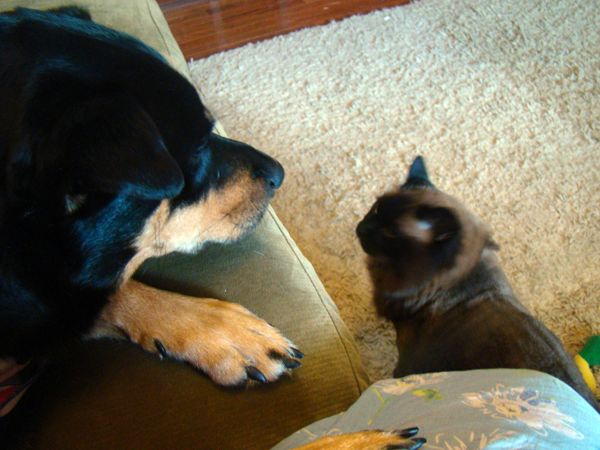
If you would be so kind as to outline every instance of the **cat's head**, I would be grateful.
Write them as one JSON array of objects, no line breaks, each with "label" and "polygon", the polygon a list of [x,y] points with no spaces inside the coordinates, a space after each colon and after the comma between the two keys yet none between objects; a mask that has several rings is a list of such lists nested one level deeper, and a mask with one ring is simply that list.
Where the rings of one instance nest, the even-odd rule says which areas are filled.
[{"label": "cat's head", "polygon": [[436,288],[447,288],[469,273],[477,263],[485,247],[496,248],[487,226],[465,208],[459,201],[437,189],[429,179],[423,159],[419,155],[411,165],[406,181],[400,187],[379,197],[368,213],[358,225],[356,231],[363,249],[369,255],[370,267],[376,290],[399,298],[411,296],[434,284]]}]

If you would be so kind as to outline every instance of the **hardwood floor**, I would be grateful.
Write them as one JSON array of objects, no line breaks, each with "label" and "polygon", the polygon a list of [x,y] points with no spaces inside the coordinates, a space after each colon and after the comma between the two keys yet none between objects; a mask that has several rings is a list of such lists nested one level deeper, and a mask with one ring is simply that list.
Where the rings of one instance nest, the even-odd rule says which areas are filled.
[{"label": "hardwood floor", "polygon": [[198,59],[219,52],[307,27],[321,25],[353,15],[367,13],[375,10],[409,3],[410,0],[193,0],[158,0],[174,35],[187,59],[193,58]]}]

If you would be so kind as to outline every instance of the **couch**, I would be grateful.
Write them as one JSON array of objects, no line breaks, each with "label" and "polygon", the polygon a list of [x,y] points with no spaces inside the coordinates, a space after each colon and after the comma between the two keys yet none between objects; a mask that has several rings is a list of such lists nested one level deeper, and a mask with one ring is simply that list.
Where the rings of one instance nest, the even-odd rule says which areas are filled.
[{"label": "couch", "polygon": [[[25,448],[96,449],[267,449],[298,429],[324,417],[343,411],[357,399],[369,383],[352,338],[310,263],[304,257],[273,210],[269,209],[263,221],[252,235],[237,244],[209,247],[196,256],[172,255],[147,262],[136,275],[138,279],[156,287],[195,296],[207,296],[239,302],[278,328],[305,352],[304,364],[291,375],[273,384],[235,388],[219,388],[205,376],[184,364],[160,359],[126,342],[112,341],[90,341],[66,345],[10,416],[9,430],[15,445]],[[152,0],[3,0],[0,11],[20,6],[44,9],[74,3],[88,8],[97,22],[132,34],[161,52],[176,69],[188,77],[186,63],[157,4]]]}]

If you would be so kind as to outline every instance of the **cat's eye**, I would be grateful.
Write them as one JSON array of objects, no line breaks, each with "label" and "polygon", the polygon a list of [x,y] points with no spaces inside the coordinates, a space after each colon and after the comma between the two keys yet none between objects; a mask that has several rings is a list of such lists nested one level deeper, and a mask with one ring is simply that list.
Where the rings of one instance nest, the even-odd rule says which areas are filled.
[{"label": "cat's eye", "polygon": [[445,241],[455,236],[455,233],[453,232],[445,232],[434,237],[434,241],[439,242]]}]

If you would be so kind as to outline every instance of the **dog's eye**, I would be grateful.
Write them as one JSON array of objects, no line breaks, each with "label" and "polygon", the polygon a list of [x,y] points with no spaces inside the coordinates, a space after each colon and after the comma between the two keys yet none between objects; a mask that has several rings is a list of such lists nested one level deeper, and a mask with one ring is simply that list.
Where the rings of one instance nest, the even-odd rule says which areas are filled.
[{"label": "dog's eye", "polygon": [[204,155],[210,152],[209,140],[208,137],[203,137],[196,147],[193,153],[193,154],[197,156]]},{"label": "dog's eye", "polygon": [[68,214],[71,214],[77,211],[83,204],[86,198],[85,195],[65,195],[65,207]]}]

